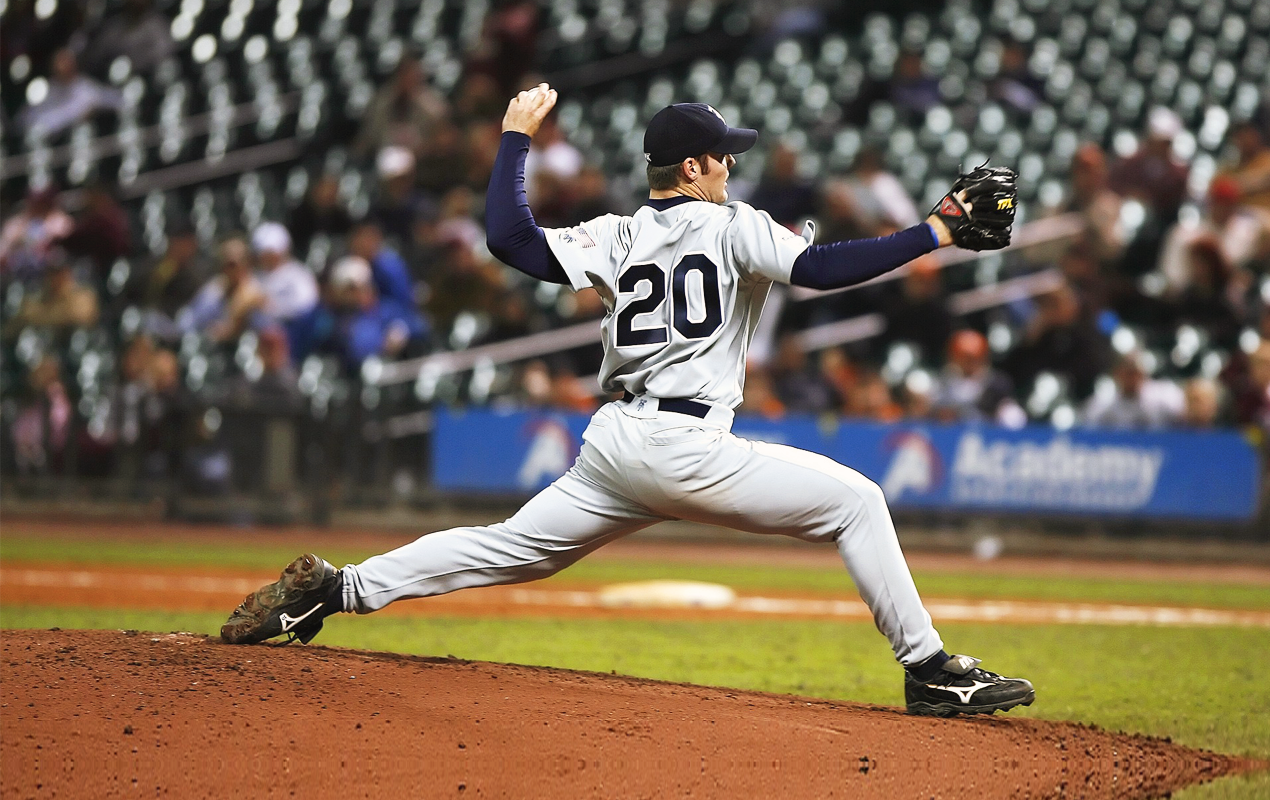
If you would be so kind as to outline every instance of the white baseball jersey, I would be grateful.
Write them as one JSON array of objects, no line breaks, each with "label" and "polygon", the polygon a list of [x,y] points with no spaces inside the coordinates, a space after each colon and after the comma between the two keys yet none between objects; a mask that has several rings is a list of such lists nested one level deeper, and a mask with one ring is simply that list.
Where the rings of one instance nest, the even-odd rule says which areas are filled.
[{"label": "white baseball jersey", "polygon": [[702,201],[686,201],[660,211],[645,205],[632,216],[606,215],[567,229],[545,229],[547,241],[575,290],[594,287],[609,309],[601,327],[605,356],[600,377],[604,390],[665,398],[691,398],[733,407],[741,403],[747,351],[772,282],[788,283],[794,260],[810,245],[815,231],[809,223],[801,237],[773,221],[768,214],[739,201],[722,205]]}]

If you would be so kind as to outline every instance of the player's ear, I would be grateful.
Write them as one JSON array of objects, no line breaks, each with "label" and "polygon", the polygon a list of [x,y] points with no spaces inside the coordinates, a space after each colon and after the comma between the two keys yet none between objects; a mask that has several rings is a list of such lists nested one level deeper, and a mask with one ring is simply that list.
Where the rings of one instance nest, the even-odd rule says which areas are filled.
[{"label": "player's ear", "polygon": [[682,176],[686,183],[691,183],[695,182],[699,175],[700,171],[697,159],[690,157],[684,160],[680,166]]}]

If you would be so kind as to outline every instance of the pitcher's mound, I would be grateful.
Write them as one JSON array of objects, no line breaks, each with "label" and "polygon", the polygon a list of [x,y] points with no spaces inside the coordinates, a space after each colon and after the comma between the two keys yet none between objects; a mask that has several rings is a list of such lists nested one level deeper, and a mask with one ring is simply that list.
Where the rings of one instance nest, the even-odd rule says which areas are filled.
[{"label": "pitcher's mound", "polygon": [[99,631],[9,631],[2,639],[3,797],[346,798],[361,797],[661,798],[685,796],[731,798],[1086,797],[1149,798],[1250,766],[1245,762],[1140,736],[1119,735],[1071,724],[1001,717],[945,721],[910,717],[891,709],[559,670],[311,647],[233,647],[200,635]]}]

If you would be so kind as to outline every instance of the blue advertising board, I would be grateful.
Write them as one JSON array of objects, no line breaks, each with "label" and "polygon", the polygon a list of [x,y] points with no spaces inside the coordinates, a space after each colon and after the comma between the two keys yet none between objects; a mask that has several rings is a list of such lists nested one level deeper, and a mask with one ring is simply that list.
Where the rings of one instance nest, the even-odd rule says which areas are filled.
[{"label": "blue advertising board", "polygon": [[[945,425],[908,422],[885,424],[852,421],[826,426],[809,417],[775,421],[738,417],[732,432],[746,438],[786,444],[822,454],[856,469],[880,484],[893,507],[950,511],[1028,512],[1039,514],[1239,521],[1255,517],[1261,469],[1256,452],[1247,440],[1235,432],[1138,432],[1083,429],[1060,431],[1042,425],[1015,430],[985,425]],[[438,489],[459,491],[531,493],[565,472],[575,459],[589,418],[584,415],[543,412],[439,411],[433,438],[434,477]]]}]

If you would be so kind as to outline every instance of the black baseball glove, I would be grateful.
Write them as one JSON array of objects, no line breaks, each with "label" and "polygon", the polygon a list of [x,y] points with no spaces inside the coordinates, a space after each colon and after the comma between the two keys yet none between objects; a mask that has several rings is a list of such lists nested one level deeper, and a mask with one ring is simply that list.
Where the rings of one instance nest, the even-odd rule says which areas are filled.
[{"label": "black baseball glove", "polygon": [[1006,167],[988,167],[982,166],[960,176],[951,189],[930,212],[945,222],[957,247],[977,251],[1002,249],[1010,243],[1017,202],[1017,172]]}]

